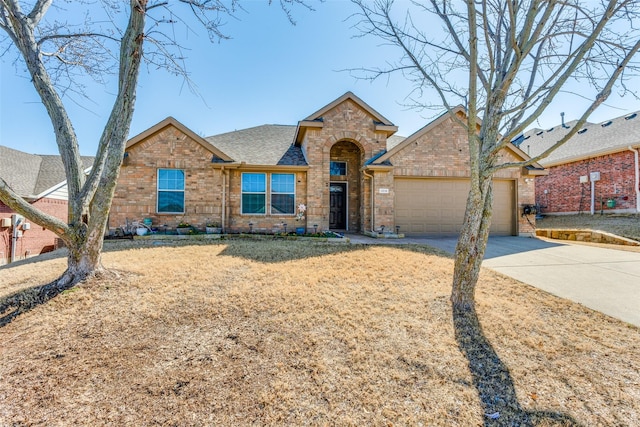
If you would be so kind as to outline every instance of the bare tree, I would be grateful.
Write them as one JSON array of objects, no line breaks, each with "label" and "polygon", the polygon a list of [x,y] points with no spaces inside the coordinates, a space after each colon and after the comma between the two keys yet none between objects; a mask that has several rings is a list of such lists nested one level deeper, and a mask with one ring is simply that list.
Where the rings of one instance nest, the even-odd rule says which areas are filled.
[{"label": "bare tree", "polygon": [[[414,84],[414,91],[408,96],[414,108],[432,108],[435,104],[451,110],[454,105],[463,104],[467,110],[466,120],[451,115],[453,120],[466,128],[469,146],[471,188],[468,196],[464,221],[455,252],[455,263],[451,300],[455,310],[473,311],[475,307],[475,289],[488,238],[492,212],[492,185],[494,173],[500,169],[527,166],[545,157],[573,136],[582,126],[594,110],[616,89],[622,93],[629,92],[626,83],[635,76],[639,65],[633,60],[640,47],[639,2],[631,0],[612,0],[597,2],[574,0],[468,0],[464,3],[444,0],[416,1],[400,12],[391,0],[353,0],[359,7],[358,26],[363,35],[374,35],[397,49],[399,59],[388,62],[384,68],[362,69],[370,79],[399,72]],[[501,163],[498,153],[535,121],[571,81],[581,82],[581,95],[592,100],[572,129],[545,152],[527,161]],[[437,102],[423,101],[432,97],[435,91]]]},{"label": "bare tree", "polygon": [[[188,22],[196,22],[206,29],[212,40],[227,37],[220,31],[221,17],[234,13],[240,6],[240,0],[131,0],[127,2],[104,0],[100,2],[77,2],[68,13],[54,9],[53,0],[36,0],[22,4],[17,0],[0,0],[0,27],[7,35],[7,40],[17,53],[19,60],[25,64],[35,89],[50,118],[65,171],[69,197],[68,222],[64,222],[35,208],[24,200],[0,178],[0,200],[35,223],[55,232],[63,240],[69,251],[67,269],[55,284],[59,287],[69,287],[102,269],[100,262],[104,234],[134,110],[139,72],[143,61],[187,78],[180,47],[169,27],[180,23],[190,30]],[[113,106],[99,143],[94,163],[88,175],[84,172],[79,150],[78,140],[63,101],[64,93],[84,94],[80,78],[88,74],[101,82],[104,74],[117,68],[118,86]],[[280,0],[280,5],[291,21],[290,8],[298,3],[308,7],[303,0]],[[86,14],[79,22],[69,22],[67,15],[77,15],[80,5],[88,6]],[[100,20],[91,14],[103,14]]]}]

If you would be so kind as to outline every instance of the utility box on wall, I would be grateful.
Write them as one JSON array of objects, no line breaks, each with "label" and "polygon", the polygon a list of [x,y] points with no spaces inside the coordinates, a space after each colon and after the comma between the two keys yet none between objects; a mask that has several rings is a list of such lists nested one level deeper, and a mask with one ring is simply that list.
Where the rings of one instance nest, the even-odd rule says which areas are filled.
[{"label": "utility box on wall", "polygon": [[590,174],[590,178],[591,182],[595,182],[600,180],[600,172],[591,172]]},{"label": "utility box on wall", "polygon": [[11,225],[11,218],[2,218],[0,221],[0,227],[10,227]]}]

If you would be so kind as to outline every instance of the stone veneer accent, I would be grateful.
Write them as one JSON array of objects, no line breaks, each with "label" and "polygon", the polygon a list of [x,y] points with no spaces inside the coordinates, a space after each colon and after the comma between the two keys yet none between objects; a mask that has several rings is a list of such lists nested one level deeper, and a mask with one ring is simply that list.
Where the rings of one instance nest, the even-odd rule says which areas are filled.
[{"label": "stone veneer accent", "polygon": [[575,241],[598,243],[613,244],[629,246],[640,246],[640,242],[602,231],[594,230],[566,229],[567,230],[547,229],[539,229],[535,231],[537,236],[560,240]]}]

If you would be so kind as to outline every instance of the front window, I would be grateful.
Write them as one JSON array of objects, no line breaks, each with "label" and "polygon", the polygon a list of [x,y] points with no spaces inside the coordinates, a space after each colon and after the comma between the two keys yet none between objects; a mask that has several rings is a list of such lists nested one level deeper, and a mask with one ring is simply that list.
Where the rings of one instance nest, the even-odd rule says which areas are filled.
[{"label": "front window", "polygon": [[158,169],[157,192],[157,213],[185,213],[185,175],[183,170],[173,169]]},{"label": "front window", "polygon": [[273,173],[271,176],[271,214],[295,214],[295,174]]},{"label": "front window", "polygon": [[262,173],[242,173],[242,206],[241,210],[242,214],[266,214],[266,174]]},{"label": "front window", "polygon": [[347,164],[346,162],[338,161],[331,161],[330,164],[330,175],[333,176],[343,176],[347,175]]}]

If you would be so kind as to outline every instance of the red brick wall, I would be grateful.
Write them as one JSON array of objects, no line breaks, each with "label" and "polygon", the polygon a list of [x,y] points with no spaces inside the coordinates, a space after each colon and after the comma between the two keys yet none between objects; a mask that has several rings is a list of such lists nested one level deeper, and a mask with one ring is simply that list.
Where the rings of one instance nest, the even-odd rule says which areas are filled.
[{"label": "red brick wall", "polygon": [[[16,259],[22,259],[54,250],[57,243],[57,236],[52,232],[32,222],[27,219],[26,222],[31,224],[31,228],[23,232],[22,236],[18,239],[15,251]],[[67,200],[45,199],[34,202],[33,205],[44,212],[66,221],[68,212],[67,204]],[[10,227],[2,227],[0,230],[0,264],[4,264],[10,261],[12,235]],[[14,212],[0,201],[0,218],[10,218]]]},{"label": "red brick wall", "polygon": [[[603,209],[610,212],[631,210],[635,211],[636,203],[634,155],[630,150],[589,159],[548,168],[550,175],[536,177],[536,201],[542,208],[542,213],[569,213],[590,212],[591,200],[591,182],[580,183],[580,176],[589,176],[590,172],[600,172],[600,181],[595,182],[595,208],[597,212]],[[615,208],[609,208],[606,202],[610,199],[615,200]]]}]

